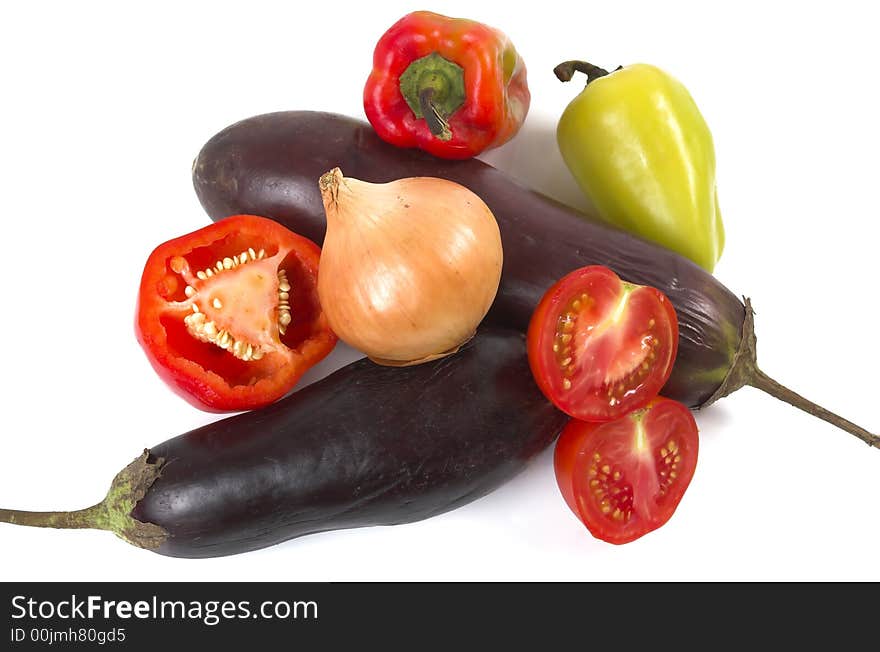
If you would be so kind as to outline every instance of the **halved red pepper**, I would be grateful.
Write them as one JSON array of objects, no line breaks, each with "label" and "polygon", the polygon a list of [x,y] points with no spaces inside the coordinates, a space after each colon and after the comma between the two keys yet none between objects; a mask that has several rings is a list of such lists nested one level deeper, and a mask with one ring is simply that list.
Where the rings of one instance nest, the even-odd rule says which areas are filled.
[{"label": "halved red pepper", "polygon": [[527,114],[530,102],[525,65],[508,37],[501,31],[472,20],[451,18],[428,11],[416,11],[403,17],[382,36],[375,47],[373,69],[364,89],[364,105],[366,116],[380,137],[394,145],[407,148],[418,147],[436,156],[451,159],[470,158],[485,150],[505,143],[517,133]]},{"label": "halved red pepper", "polygon": [[253,409],[270,403],[285,395],[308,369],[326,356],[338,342],[321,309],[315,287],[321,248],[270,219],[249,215],[232,216],[158,246],[147,259],[142,276],[137,303],[136,335],[154,369],[172,388],[198,408],[216,412]]}]

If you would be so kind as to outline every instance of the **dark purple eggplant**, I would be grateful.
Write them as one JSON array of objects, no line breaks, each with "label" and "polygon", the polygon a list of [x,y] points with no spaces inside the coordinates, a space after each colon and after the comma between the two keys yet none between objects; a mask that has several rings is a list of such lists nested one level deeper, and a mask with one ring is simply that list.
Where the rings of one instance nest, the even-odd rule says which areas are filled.
[{"label": "dark purple eggplant", "polygon": [[521,332],[485,327],[455,355],[433,362],[402,368],[381,367],[363,358],[267,407],[229,417],[168,440],[148,450],[117,475],[105,500],[93,507],[76,512],[28,512],[0,509],[0,522],[46,527],[107,529],[133,544],[167,555],[190,558],[229,555],[266,547],[295,537],[328,530],[413,522],[456,508],[489,493],[523,469],[525,464],[553,442],[568,418],[545,399],[531,378]]},{"label": "dark purple eggplant", "polygon": [[499,291],[488,318],[492,322],[524,330],[541,296],[554,282],[572,270],[591,264],[606,265],[627,281],[657,287],[671,299],[679,320],[680,341],[674,370],[662,393],[693,408],[706,406],[748,384],[843,428],[873,446],[880,446],[880,437],[810,402],[766,376],[757,366],[752,310],[748,299],[743,302],[705,270],[678,254],[589,217],[515,182],[502,172],[478,160],[452,161],[438,159],[418,150],[395,148],[378,138],[368,123],[336,114],[307,111],[287,111],[251,117],[220,131],[204,145],[193,164],[193,183],[201,205],[214,221],[241,212],[269,217],[321,244],[325,233],[325,218],[317,180],[324,173],[338,165],[346,176],[379,183],[410,176],[434,176],[456,181],[478,194],[492,210],[500,226],[505,261]]}]

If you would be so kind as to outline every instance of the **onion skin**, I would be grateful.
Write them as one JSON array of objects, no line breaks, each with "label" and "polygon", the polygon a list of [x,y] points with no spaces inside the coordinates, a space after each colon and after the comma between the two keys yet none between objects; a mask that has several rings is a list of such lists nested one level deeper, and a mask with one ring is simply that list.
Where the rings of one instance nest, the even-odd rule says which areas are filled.
[{"label": "onion skin", "polygon": [[491,210],[475,193],[460,184],[439,178],[413,177],[377,184],[345,177],[338,167],[321,176],[319,183],[328,224],[319,266],[318,295],[332,330],[344,341],[380,364],[399,366],[423,363],[452,353],[471,337],[494,301],[500,281],[503,258],[500,230]]}]

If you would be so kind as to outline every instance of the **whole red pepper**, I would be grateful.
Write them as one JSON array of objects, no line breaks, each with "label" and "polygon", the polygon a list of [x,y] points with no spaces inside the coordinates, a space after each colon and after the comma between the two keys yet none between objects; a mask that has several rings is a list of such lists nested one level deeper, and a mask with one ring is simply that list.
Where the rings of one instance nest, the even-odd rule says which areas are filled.
[{"label": "whole red pepper", "polygon": [[451,18],[429,11],[417,11],[404,16],[381,37],[375,48],[373,67],[364,90],[364,105],[366,116],[380,137],[399,147],[418,147],[438,157],[450,159],[465,159],[507,142],[517,133],[526,116],[530,101],[525,65],[508,37],[500,31],[472,20]]}]

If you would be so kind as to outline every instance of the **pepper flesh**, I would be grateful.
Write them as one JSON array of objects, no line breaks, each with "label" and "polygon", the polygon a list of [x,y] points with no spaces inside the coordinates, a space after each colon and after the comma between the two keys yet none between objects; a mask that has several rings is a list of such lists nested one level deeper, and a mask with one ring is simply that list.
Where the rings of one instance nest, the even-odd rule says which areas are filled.
[{"label": "pepper flesh", "polygon": [[172,389],[196,407],[211,412],[241,411],[265,406],[284,396],[310,368],[327,356],[337,342],[318,300],[317,279],[320,250],[317,244],[267,218],[239,213],[158,245],[145,262],[138,293],[135,326],[136,335],[151,365]]},{"label": "pepper flesh", "polygon": [[557,140],[563,159],[581,188],[595,206],[600,216],[607,221],[686,256],[708,271],[713,270],[723,251],[724,231],[716,191],[714,143],[709,128],[689,92],[679,81],[655,66],[637,64],[609,72],[582,62],[566,62],[556,68],[557,77],[566,82],[576,69],[588,74],[588,85],[564,110],[557,127]]},{"label": "pepper flesh", "polygon": [[428,11],[417,11],[406,15],[385,32],[376,45],[372,70],[364,89],[364,107],[367,118],[379,136],[393,145],[406,148],[420,148],[438,157],[449,159],[466,159],[507,142],[517,133],[527,114],[530,102],[525,65],[509,38],[499,30],[472,20],[448,17]]}]

